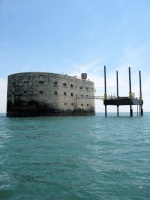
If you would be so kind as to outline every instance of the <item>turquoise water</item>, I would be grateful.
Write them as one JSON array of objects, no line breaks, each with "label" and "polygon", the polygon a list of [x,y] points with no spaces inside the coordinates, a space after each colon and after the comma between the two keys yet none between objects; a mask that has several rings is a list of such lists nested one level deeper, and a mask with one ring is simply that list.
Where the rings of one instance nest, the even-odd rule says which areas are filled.
[{"label": "turquoise water", "polygon": [[3,115],[0,116],[0,200],[9,199],[16,200],[33,199],[56,200],[63,199],[67,200],[90,199],[119,199],[123,200],[130,199],[150,199],[150,113],[144,113],[144,117],[128,117],[128,113],[118,118],[112,112],[110,117],[105,118],[103,113],[90,117],[49,117],[27,118],[7,118]]}]

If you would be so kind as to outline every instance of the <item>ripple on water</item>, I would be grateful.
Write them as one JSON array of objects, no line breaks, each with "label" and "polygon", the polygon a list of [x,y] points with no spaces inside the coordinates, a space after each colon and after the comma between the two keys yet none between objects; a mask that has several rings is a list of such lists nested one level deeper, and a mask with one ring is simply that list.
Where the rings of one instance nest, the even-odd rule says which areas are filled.
[{"label": "ripple on water", "polygon": [[149,182],[150,184],[150,166],[149,162],[150,148],[149,149],[150,139],[149,131],[150,129],[150,113],[143,117],[131,117],[123,116],[118,118],[114,116],[106,118],[99,114],[94,117],[53,117],[25,118],[12,118],[0,117],[0,147],[1,151],[0,156],[0,197],[3,199],[145,199],[150,197]]}]

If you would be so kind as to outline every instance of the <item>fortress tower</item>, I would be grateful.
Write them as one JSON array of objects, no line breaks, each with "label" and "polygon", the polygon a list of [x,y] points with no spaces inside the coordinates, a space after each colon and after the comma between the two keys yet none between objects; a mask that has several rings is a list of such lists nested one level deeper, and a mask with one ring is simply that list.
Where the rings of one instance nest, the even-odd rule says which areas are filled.
[{"label": "fortress tower", "polygon": [[94,96],[94,84],[92,81],[86,80],[87,74],[85,73],[81,74],[81,79],[65,75],[56,74],[52,73],[36,72],[29,72],[25,73],[21,73],[13,74],[8,76],[7,104],[7,116],[12,117],[37,116],[61,116],[84,115],[95,115],[95,100],[88,98]]}]

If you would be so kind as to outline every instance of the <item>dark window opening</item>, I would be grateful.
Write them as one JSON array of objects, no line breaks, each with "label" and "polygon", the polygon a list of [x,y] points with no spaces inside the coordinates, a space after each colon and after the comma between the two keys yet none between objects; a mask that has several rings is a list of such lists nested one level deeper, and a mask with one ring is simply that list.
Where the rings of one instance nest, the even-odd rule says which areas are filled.
[{"label": "dark window opening", "polygon": [[39,81],[39,84],[43,84],[43,81]]},{"label": "dark window opening", "polygon": [[56,91],[54,91],[54,95],[57,95],[59,93]]},{"label": "dark window opening", "polygon": [[69,86],[73,88],[74,87],[72,83],[71,85]]},{"label": "dark window opening", "polygon": [[64,105],[67,105],[67,103],[64,103]]},{"label": "dark window opening", "polygon": [[44,92],[43,91],[39,91],[39,94],[43,94]]},{"label": "dark window opening", "polygon": [[81,91],[83,88],[81,85],[80,87]]},{"label": "dark window opening", "polygon": [[73,93],[71,93],[71,96],[73,96]]},{"label": "dark window opening", "polygon": [[68,85],[66,83],[62,83],[64,84],[62,85],[66,87]]},{"label": "dark window opening", "polygon": [[24,94],[27,94],[27,91],[24,91]]},{"label": "dark window opening", "polygon": [[66,92],[64,92],[64,95],[66,95]]},{"label": "dark window opening", "polygon": [[89,104],[86,105],[89,106]]},{"label": "dark window opening", "polygon": [[88,87],[86,87],[86,90],[88,90]]},{"label": "dark window opening", "polygon": [[72,107],[74,104],[75,103],[71,103]]},{"label": "dark window opening", "polygon": [[57,86],[57,82],[54,82],[54,86],[56,87]]},{"label": "dark window opening", "polygon": [[28,82],[29,81],[24,81],[24,84],[27,84]]},{"label": "dark window opening", "polygon": [[83,104],[80,105],[83,106]]}]

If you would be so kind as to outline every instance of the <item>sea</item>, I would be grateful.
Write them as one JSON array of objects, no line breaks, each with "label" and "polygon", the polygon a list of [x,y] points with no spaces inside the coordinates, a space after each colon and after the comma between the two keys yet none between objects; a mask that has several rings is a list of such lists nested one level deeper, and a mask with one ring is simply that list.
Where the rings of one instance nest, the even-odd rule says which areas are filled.
[{"label": "sea", "polygon": [[97,113],[96,116],[57,117],[43,117],[9,118],[4,114],[0,114],[0,200],[78,200],[82,199],[93,200],[150,200],[150,113],[144,113],[143,117],[135,115],[131,118],[128,113],[120,113],[120,117],[116,117],[116,113],[109,113],[107,118],[103,113]]}]

